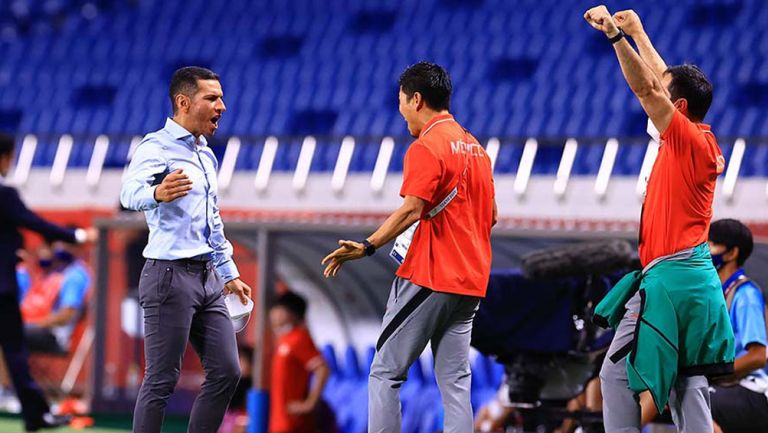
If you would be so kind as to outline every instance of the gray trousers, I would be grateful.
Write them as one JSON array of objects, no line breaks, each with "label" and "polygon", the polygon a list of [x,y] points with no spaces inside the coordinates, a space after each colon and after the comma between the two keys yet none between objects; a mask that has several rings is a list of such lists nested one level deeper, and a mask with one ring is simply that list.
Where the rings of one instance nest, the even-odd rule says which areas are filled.
[{"label": "gray trousers", "polygon": [[408,369],[430,342],[434,358],[435,375],[442,399],[445,414],[444,433],[468,433],[473,431],[473,417],[470,398],[471,376],[469,361],[469,348],[473,319],[481,298],[430,291],[399,277],[394,280],[369,376],[369,399],[368,432],[373,433],[399,433],[401,429],[401,409],[399,397],[400,387],[407,379]]},{"label": "gray trousers", "polygon": [[143,267],[139,285],[139,299],[144,312],[145,336],[144,342],[146,365],[144,380],[138,395],[134,412],[133,433],[160,433],[168,400],[178,382],[183,354],[189,340],[201,359],[205,374],[205,380],[191,410],[188,432],[215,433],[218,429],[240,377],[240,371],[234,330],[222,297],[223,282],[209,262],[150,260]]},{"label": "gray trousers", "polygon": [[[640,407],[637,396],[628,387],[626,364],[626,355],[614,363],[611,358],[615,353],[632,341],[641,303],[640,296],[638,292],[626,304],[626,312],[618,327],[601,369],[600,374],[603,399],[603,419],[606,433],[640,433]],[[673,420],[680,433],[711,433],[713,429],[707,380],[705,376],[679,376],[670,394],[669,405]]]}]

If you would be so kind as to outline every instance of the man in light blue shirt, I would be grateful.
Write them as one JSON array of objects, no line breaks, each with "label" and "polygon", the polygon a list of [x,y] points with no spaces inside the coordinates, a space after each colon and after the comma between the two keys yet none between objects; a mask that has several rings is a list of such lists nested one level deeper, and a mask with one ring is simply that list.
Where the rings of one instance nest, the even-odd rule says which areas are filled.
[{"label": "man in light blue shirt", "polygon": [[724,219],[712,222],[709,235],[710,249],[713,261],[721,280],[728,307],[735,338],[735,353],[734,374],[727,383],[713,386],[711,392],[711,404],[716,433],[755,433],[768,431],[768,375],[766,371],[766,347],[768,343],[766,332],[766,312],[764,295],[761,289],[746,276],[742,267],[753,250],[753,240],[751,232],[747,226],[737,220]]},{"label": "man in light blue shirt", "polygon": [[160,433],[167,403],[179,377],[182,356],[189,339],[202,361],[206,377],[190,414],[189,432],[216,432],[239,379],[240,370],[234,330],[222,295],[234,292],[245,305],[252,291],[241,279],[232,258],[233,248],[225,237],[217,201],[217,161],[205,138],[213,135],[226,108],[218,75],[204,68],[184,67],[174,73],[169,87],[174,117],[167,120],[163,129],[146,135],[136,150],[124,178],[120,197],[123,207],[133,210],[144,211],[149,229],[149,240],[143,254],[147,260],[139,281],[139,300],[144,312],[146,371],[134,412],[133,432]]}]

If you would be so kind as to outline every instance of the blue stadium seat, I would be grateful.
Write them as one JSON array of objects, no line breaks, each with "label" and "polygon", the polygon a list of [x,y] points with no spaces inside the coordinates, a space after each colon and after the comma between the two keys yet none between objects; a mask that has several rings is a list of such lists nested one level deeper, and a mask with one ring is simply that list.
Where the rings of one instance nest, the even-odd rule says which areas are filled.
[{"label": "blue stadium seat", "polygon": [[375,142],[366,141],[362,142],[356,142],[355,147],[350,164],[350,172],[371,172],[375,166],[376,160],[377,160],[380,148],[380,142]]},{"label": "blue stadium seat", "polygon": [[[170,108],[166,93],[170,74],[177,66],[195,63],[221,72],[228,109],[219,129],[220,136],[238,135],[250,143],[260,143],[267,134],[282,137],[275,171],[293,171],[298,153],[297,144],[283,145],[286,136],[329,135],[335,138],[319,142],[312,171],[331,171],[340,138],[351,133],[361,142],[378,143],[383,135],[401,137],[389,170],[401,171],[407,131],[397,108],[397,79],[400,72],[417,59],[431,59],[446,66],[454,79],[453,113],[477,137],[499,136],[504,142],[529,137],[560,141],[572,137],[644,137],[645,116],[625,82],[610,47],[556,0],[539,0],[534,8],[497,0],[464,2],[453,0],[364,1],[349,9],[347,0],[273,2],[238,0],[211,3],[204,0],[177,2],[96,1],[95,16],[84,17],[83,0],[0,1],[0,30],[4,57],[0,69],[0,128],[22,134],[75,134],[79,143],[92,136],[107,134],[112,138],[139,135],[161,128]],[[709,118],[718,137],[768,137],[768,85],[767,32],[757,31],[744,34],[741,29],[768,16],[762,0],[687,2],[672,8],[660,0],[652,0],[639,9],[659,51],[668,59],[680,59],[701,65],[717,89]],[[533,174],[555,174],[559,160],[559,150],[540,148]],[[622,145],[616,173],[632,175],[639,170],[637,152]],[[594,174],[598,151],[580,147],[574,173]],[[370,171],[377,153],[367,146],[355,150],[351,170]],[[497,173],[514,173],[517,153],[502,146]],[[260,152],[245,151],[237,161],[238,168],[255,169]],[[424,26],[424,37],[415,40],[403,33],[416,24]],[[538,31],[542,22],[564,31],[548,36]],[[50,158],[38,156],[35,164],[50,164]],[[214,32],[221,23],[227,23],[227,33]],[[757,175],[763,170],[745,169],[745,176]],[[462,32],[445,34],[444,28],[460,28]],[[425,13],[432,18],[426,24],[420,19]],[[180,18],[195,25],[176,25]],[[261,13],[268,3],[270,14]]]},{"label": "blue stadium seat", "polygon": [[44,166],[51,166],[53,162],[58,145],[58,137],[54,140],[52,139],[48,140],[43,138],[39,138],[33,160],[32,165],[37,167]]},{"label": "blue stadium seat", "polygon": [[518,143],[508,142],[506,143],[502,143],[500,146],[495,165],[494,172],[498,174],[512,174],[516,173],[523,150],[523,143]]},{"label": "blue stadium seat", "polygon": [[104,162],[104,168],[123,168],[127,162],[127,158],[130,145],[130,141],[126,139],[121,140],[117,139],[110,142]]},{"label": "blue stadium seat", "polygon": [[299,139],[293,138],[295,139],[290,139],[279,142],[272,169],[275,172],[293,172],[296,168],[302,145],[302,141]]},{"label": "blue stadium seat", "polygon": [[624,142],[619,142],[619,146],[613,172],[614,175],[635,176],[639,175],[642,164],[647,148],[647,141],[645,142],[632,142],[628,143]]},{"label": "blue stadium seat", "polygon": [[335,143],[324,141],[318,141],[315,150],[311,166],[311,171],[318,172],[332,172],[335,168],[341,146],[340,142]]},{"label": "blue stadium seat", "polygon": [[571,174],[574,175],[595,175],[598,173],[602,160],[605,147],[605,143],[585,143],[583,142],[578,145],[576,156]]},{"label": "blue stadium seat", "polygon": [[768,176],[768,145],[762,144],[757,144],[746,142],[745,152],[742,161],[740,173],[741,176],[757,176],[764,177]]},{"label": "blue stadium seat", "polygon": [[73,144],[68,163],[68,168],[88,168],[93,152],[95,141],[93,140],[89,140],[80,142],[76,140]]},{"label": "blue stadium seat", "polygon": [[556,175],[562,155],[563,149],[563,143],[547,142],[543,142],[539,141],[537,151],[532,170],[532,174],[539,175]]}]

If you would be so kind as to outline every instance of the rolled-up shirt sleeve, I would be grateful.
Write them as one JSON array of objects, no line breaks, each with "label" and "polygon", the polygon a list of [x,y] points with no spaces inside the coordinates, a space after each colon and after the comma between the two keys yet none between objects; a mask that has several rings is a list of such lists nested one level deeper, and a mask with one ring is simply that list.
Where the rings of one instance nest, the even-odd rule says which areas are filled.
[{"label": "rolled-up shirt sleeve", "polygon": [[156,208],[160,204],[153,198],[156,187],[153,183],[156,177],[167,171],[167,163],[163,155],[162,146],[158,141],[149,140],[141,143],[137,148],[122,181],[122,186],[120,196],[120,203],[127,209],[138,211],[143,211]]}]

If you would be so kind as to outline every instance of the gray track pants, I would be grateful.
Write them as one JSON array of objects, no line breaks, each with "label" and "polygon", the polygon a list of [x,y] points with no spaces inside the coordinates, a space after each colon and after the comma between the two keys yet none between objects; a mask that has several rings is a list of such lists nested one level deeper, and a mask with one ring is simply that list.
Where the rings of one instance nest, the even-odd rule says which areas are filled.
[{"label": "gray track pants", "polygon": [[[626,355],[614,363],[611,359],[615,353],[632,341],[641,303],[639,292],[626,303],[627,310],[617,330],[601,369],[600,375],[603,398],[603,414],[606,433],[640,433],[640,407],[636,396],[628,387],[626,364]],[[680,376],[670,394],[669,405],[673,419],[680,433],[708,433],[713,431],[710,409],[710,404],[707,379],[703,376]]]},{"label": "gray track pants", "polygon": [[435,375],[442,399],[445,413],[444,433],[469,433],[473,431],[473,417],[470,399],[471,375],[469,360],[469,348],[473,319],[481,298],[430,291],[399,277],[393,283],[369,378],[369,406],[368,429],[370,433],[397,433],[401,431],[400,387],[407,378],[408,369],[430,341],[435,363]]}]

